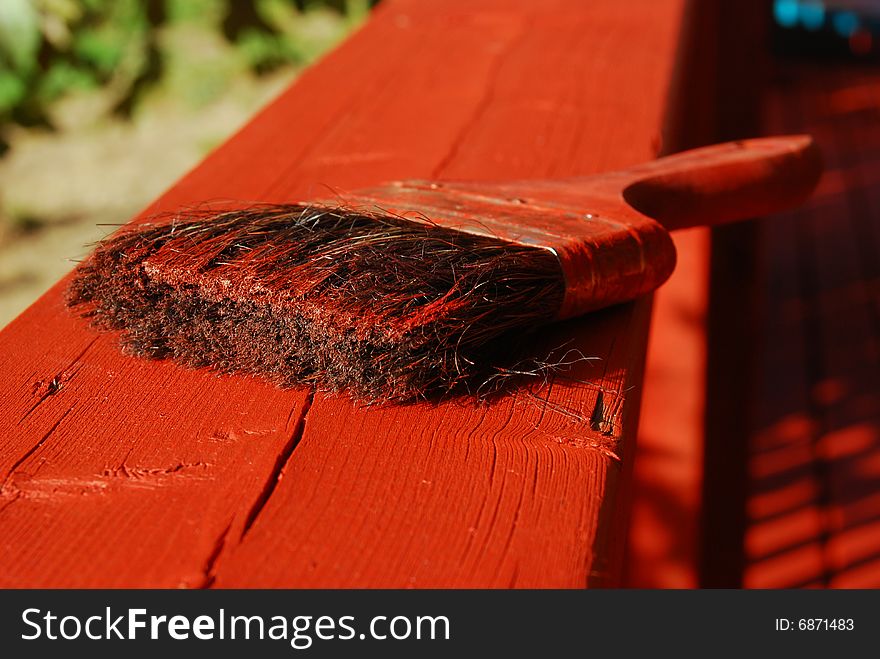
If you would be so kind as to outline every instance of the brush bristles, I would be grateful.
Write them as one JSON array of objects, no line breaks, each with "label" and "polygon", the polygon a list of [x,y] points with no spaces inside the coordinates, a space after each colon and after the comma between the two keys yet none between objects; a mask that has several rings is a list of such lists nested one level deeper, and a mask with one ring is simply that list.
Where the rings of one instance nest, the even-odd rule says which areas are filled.
[{"label": "brush bristles", "polygon": [[77,269],[68,294],[68,303],[100,328],[122,330],[122,342],[133,354],[158,358],[170,357],[188,366],[211,366],[222,371],[263,374],[282,386],[308,384],[324,390],[350,390],[359,400],[410,400],[459,391],[484,392],[510,362],[504,339],[553,320],[562,303],[564,284],[558,261],[550,251],[457,232],[426,222],[340,208],[293,205],[261,205],[242,210],[186,212],[159,223],[125,228],[99,244],[93,255]]}]

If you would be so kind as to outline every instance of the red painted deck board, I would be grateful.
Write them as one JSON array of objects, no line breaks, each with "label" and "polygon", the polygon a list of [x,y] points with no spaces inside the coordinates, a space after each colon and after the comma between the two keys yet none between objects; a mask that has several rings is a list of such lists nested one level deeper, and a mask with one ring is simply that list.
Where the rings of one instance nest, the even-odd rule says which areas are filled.
[{"label": "red painted deck board", "polygon": [[880,101],[880,80],[875,71],[832,67],[807,69],[801,66],[781,65],[778,85],[768,100],[767,123],[770,130],[809,130],[815,134],[826,158],[826,176],[808,206],[766,225],[763,238],[763,262],[768,284],[765,296],[764,366],[757,378],[756,430],[751,442],[749,516],[745,585],[757,587],[880,587],[880,498],[877,494],[880,458],[880,239],[880,202],[876,182],[880,143],[876,120]]},{"label": "red painted deck board", "polygon": [[[62,282],[0,334],[0,584],[8,586],[573,586],[614,584],[618,576],[650,303],[647,299],[549,329],[540,338],[545,350],[565,344],[601,361],[580,364],[571,376],[481,407],[457,403],[362,409],[344,398],[277,390],[261,381],[134,360],[117,352],[112,336],[97,336],[61,307]],[[147,210],[166,209],[207,199],[290,200],[404,177],[495,178],[566,176],[611,169],[653,157],[661,144],[685,4],[679,1],[427,2],[386,1],[372,20]]]},{"label": "red painted deck board", "polygon": [[4,331],[0,365],[4,383],[0,434],[4,439],[0,448],[0,582],[5,586],[56,586],[61,587],[151,585],[169,587],[205,585],[217,543],[226,533],[239,534],[249,513],[259,501],[276,458],[288,442],[305,397],[302,392],[282,391],[254,382],[239,387],[234,381],[121,356],[111,336],[98,337],[69,321],[56,288]]},{"label": "red painted deck board", "polygon": [[[583,431],[595,400],[592,386],[572,387],[557,383],[551,390],[510,397],[490,407],[421,405],[355,412],[348,401],[318,396],[307,418],[306,433],[273,496],[244,542],[221,555],[217,577],[218,586],[348,585],[418,587],[580,586],[604,578],[608,557],[597,552],[594,545],[604,546],[614,512],[601,509],[613,505],[619,470],[617,433],[610,437]],[[595,331],[580,335],[572,345],[588,354],[602,353],[616,367],[606,372],[598,366],[596,379],[612,390],[619,389],[641,356],[616,354],[612,345],[620,323],[646,323],[624,307],[594,319]]]}]

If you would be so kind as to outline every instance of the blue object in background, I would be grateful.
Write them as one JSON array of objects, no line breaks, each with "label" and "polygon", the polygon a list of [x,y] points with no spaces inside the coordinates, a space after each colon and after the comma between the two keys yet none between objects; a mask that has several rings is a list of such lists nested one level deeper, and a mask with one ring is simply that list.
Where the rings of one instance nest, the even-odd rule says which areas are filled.
[{"label": "blue object in background", "polygon": [[825,23],[826,11],[824,4],[816,0],[804,2],[804,1],[798,3],[798,13],[801,24],[808,30],[812,31],[816,31],[821,29]]},{"label": "blue object in background", "polygon": [[850,11],[842,11],[833,14],[831,22],[836,32],[843,38],[849,38],[858,29],[860,21],[857,15]]},{"label": "blue object in background", "polygon": [[798,24],[799,16],[799,4],[798,0],[775,0],[774,5],[774,17],[776,21],[781,27],[792,28]]},{"label": "blue object in background", "polygon": [[772,12],[777,48],[782,52],[806,54],[826,58],[843,56],[880,61],[880,0],[773,0]]}]

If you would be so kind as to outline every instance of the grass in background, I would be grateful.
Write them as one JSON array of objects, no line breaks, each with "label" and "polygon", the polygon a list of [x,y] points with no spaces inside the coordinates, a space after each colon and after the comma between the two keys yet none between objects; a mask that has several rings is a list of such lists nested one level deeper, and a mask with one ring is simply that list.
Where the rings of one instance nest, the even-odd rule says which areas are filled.
[{"label": "grass in background", "polygon": [[316,58],[366,15],[369,0],[347,0],[340,2],[296,0],[2,0],[0,10],[0,125],[11,123],[53,126],[52,105],[65,94],[104,89],[113,104],[108,110],[124,114],[132,112],[145,93],[181,72],[180,59],[192,53],[180,39],[213,40],[218,45],[209,61],[195,59],[187,69],[188,97],[205,103],[216,97],[229,77],[246,71],[264,74],[285,66],[306,64]]},{"label": "grass in background", "polygon": [[106,230],[97,225],[126,221],[224,139],[294,78],[297,72],[339,41],[368,14],[370,0],[0,0],[0,323],[2,327],[65,273]]}]

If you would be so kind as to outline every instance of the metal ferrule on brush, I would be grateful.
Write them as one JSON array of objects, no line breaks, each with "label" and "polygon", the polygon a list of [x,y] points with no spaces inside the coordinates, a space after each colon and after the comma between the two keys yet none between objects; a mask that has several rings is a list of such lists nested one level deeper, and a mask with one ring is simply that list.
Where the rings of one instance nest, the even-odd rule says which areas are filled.
[{"label": "metal ferrule on brush", "polygon": [[[566,292],[555,320],[569,319],[597,309],[630,300],[654,290],[669,277],[675,266],[675,249],[667,230],[655,221],[632,210],[618,208],[614,215],[566,204],[549,203],[524,196],[504,196],[502,187],[497,195],[491,194],[491,185],[447,182],[402,181],[372,191],[367,190],[345,200],[353,207],[402,217],[414,222],[426,222],[464,233],[489,237],[512,243],[549,250],[558,258]],[[389,197],[394,199],[393,206],[388,206]]]}]

